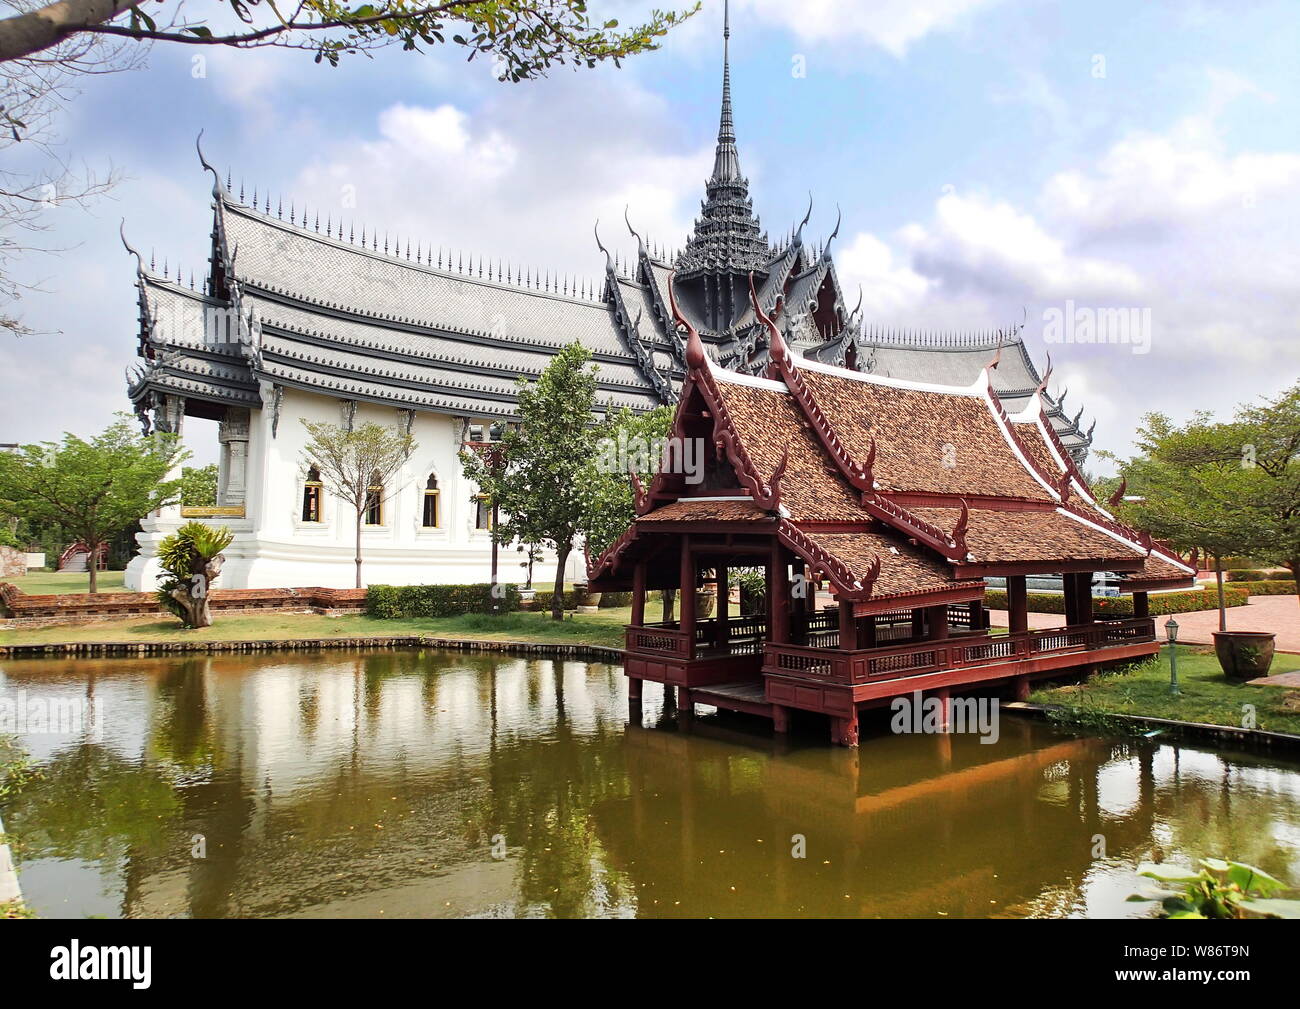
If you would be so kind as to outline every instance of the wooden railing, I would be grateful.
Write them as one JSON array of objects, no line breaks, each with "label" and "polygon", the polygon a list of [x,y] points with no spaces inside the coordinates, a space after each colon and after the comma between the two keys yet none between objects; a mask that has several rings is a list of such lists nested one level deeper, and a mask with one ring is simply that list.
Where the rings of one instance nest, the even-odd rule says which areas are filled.
[{"label": "wooden railing", "polygon": [[1081,626],[1031,631],[1020,634],[966,636],[849,651],[807,645],[765,644],[763,672],[843,683],[860,683],[919,675],[943,670],[997,664],[1049,654],[1103,650],[1109,646],[1156,640],[1154,619],[1136,618],[1127,620],[1098,622]]}]

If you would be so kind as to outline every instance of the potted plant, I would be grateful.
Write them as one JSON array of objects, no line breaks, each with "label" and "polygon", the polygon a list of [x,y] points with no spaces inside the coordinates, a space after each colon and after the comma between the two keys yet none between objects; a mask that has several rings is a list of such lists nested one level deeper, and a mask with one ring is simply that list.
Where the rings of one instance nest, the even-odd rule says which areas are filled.
[{"label": "potted plant", "polygon": [[579,614],[593,614],[598,613],[601,594],[597,592],[590,592],[587,583],[574,583],[574,594],[576,609]]},{"label": "potted plant", "polygon": [[1219,631],[1213,633],[1216,655],[1225,674],[1229,679],[1246,680],[1267,676],[1274,656],[1275,646],[1275,634],[1271,632],[1239,631]]}]

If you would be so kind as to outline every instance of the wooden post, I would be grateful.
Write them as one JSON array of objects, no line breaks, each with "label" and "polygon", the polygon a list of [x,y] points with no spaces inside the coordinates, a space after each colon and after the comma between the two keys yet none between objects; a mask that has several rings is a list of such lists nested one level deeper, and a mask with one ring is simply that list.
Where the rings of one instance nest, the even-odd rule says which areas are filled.
[{"label": "wooden post", "polygon": [[778,734],[786,734],[789,730],[789,711],[784,705],[772,705],[774,732]]},{"label": "wooden post", "polygon": [[925,612],[923,608],[915,608],[911,610],[911,638],[915,641],[919,641],[924,639],[925,629]]},{"label": "wooden post", "polygon": [[781,543],[774,538],[767,568],[768,581],[767,586],[769,627],[768,640],[776,644],[787,643],[790,639],[789,583],[787,578],[785,553]]},{"label": "wooden post", "polygon": [[1078,601],[1078,586],[1074,573],[1066,573],[1062,575],[1064,599],[1065,621],[1067,626],[1074,626],[1079,622]]},{"label": "wooden post", "polygon": [[1023,634],[1028,631],[1027,588],[1026,575],[1012,575],[1007,577],[1008,615],[1009,631],[1012,635]]},{"label": "wooden post", "polygon": [[720,649],[726,651],[729,641],[728,603],[729,605],[728,568],[724,565],[717,565],[715,569],[716,575],[716,612],[715,645]]},{"label": "wooden post", "polygon": [[859,647],[857,639],[857,622],[854,616],[852,601],[842,597],[838,600],[839,608],[839,650],[854,650]]},{"label": "wooden post", "polygon": [[978,632],[983,630],[984,616],[984,609],[982,600],[973,600],[969,603],[970,619],[970,625],[972,632]]},{"label": "wooden post", "polygon": [[862,619],[862,630],[859,636],[860,642],[860,647],[867,648],[872,648],[876,647],[878,642],[877,637],[876,619],[875,615],[868,615]]},{"label": "wooden post", "polygon": [[1093,622],[1092,581],[1092,572],[1082,572],[1077,575],[1078,588],[1077,593],[1078,621],[1082,624],[1089,624]]},{"label": "wooden post", "polygon": [[1023,702],[1028,701],[1030,693],[1030,678],[1026,675],[1024,676],[1019,676],[1014,679],[1014,696],[1016,701]]},{"label": "wooden post", "polygon": [[929,638],[933,640],[945,640],[949,635],[948,609],[946,605],[929,607]]},{"label": "wooden post", "polygon": [[634,626],[644,626],[646,583],[646,563],[644,559],[635,562],[633,573],[633,590],[631,622]]},{"label": "wooden post", "polygon": [[1139,618],[1149,618],[1150,614],[1148,592],[1133,592],[1133,607],[1134,617]]},{"label": "wooden post", "polygon": [[643,679],[631,677],[628,683],[629,713],[630,720],[637,725],[641,724],[642,711]]},{"label": "wooden post", "polygon": [[686,640],[686,658],[695,659],[696,602],[694,558],[690,548],[690,535],[683,535],[681,541],[680,568],[680,629]]}]

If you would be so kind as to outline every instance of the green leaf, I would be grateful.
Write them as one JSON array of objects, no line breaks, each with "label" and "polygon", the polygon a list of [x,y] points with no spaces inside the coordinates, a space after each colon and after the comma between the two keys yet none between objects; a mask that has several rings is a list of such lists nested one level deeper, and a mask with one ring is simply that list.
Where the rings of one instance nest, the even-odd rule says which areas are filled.
[{"label": "green leaf", "polygon": [[1168,864],[1144,862],[1139,865],[1137,870],[1139,875],[1167,882],[1195,882],[1203,879],[1202,875],[1187,868]]},{"label": "green leaf", "polygon": [[1228,870],[1228,879],[1239,886],[1245,892],[1257,891],[1265,896],[1286,889],[1286,885],[1259,869],[1244,863],[1230,862]]},{"label": "green leaf", "polygon": [[1247,915],[1275,918],[1300,919],[1300,900],[1270,898],[1266,899],[1254,899],[1241,902],[1240,907]]}]

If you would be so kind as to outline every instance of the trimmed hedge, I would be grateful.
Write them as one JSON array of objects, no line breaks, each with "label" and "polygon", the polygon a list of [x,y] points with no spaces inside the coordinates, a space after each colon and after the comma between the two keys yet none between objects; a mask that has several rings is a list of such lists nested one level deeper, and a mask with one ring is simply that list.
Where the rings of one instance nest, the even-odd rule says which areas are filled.
[{"label": "trimmed hedge", "polygon": [[1233,569],[1224,571],[1226,582],[1243,582],[1273,580],[1279,580],[1280,575],[1282,580],[1286,580],[1286,569]]},{"label": "trimmed hedge", "polygon": [[370,586],[367,592],[366,611],[368,616],[379,619],[390,619],[457,616],[472,613],[492,613],[495,601],[500,612],[510,612],[518,609],[520,599],[518,587],[512,583],[499,586],[503,593],[499,600],[493,600],[491,583],[462,585]]},{"label": "trimmed hedge", "polygon": [[[1217,609],[1217,591],[1208,589],[1149,594],[1149,613],[1153,616]],[[1133,616],[1132,596],[1093,597],[1093,612],[1095,616],[1120,618]],[[1029,612],[1065,614],[1064,596],[1048,593],[1029,593],[1027,597]],[[1247,604],[1250,594],[1244,587],[1224,587],[1225,603],[1228,608]],[[1007,609],[1007,596],[1004,590],[987,590],[985,594],[985,607],[992,609]]]},{"label": "trimmed hedge", "polygon": [[[554,590],[537,590],[535,594],[533,608],[540,611],[547,612],[551,611],[554,594]],[[578,593],[570,589],[563,592],[563,609],[567,611],[576,610],[578,603]]]},{"label": "trimmed hedge", "polygon": [[632,592],[603,592],[600,597],[599,608],[618,608],[630,606],[632,601]]},{"label": "trimmed hedge", "polygon": [[1237,584],[1232,587],[1245,591],[1249,595],[1293,595],[1297,593],[1296,581],[1287,579],[1271,579],[1267,580],[1253,580]]}]

